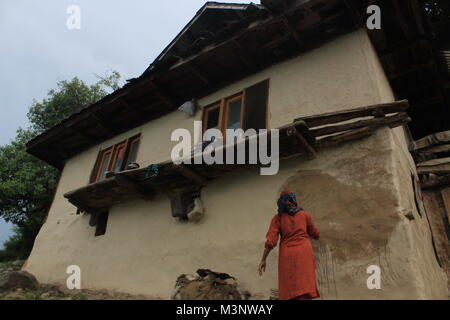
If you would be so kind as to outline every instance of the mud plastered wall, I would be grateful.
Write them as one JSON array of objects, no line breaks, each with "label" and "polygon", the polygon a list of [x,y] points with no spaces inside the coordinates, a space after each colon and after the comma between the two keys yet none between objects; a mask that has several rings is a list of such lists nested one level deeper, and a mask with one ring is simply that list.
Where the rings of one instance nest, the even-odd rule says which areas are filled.
[{"label": "mud plastered wall", "polygon": [[[394,137],[391,129],[383,128],[372,137],[320,152],[317,159],[308,161],[296,158],[283,162],[279,174],[274,176],[259,176],[259,170],[245,170],[228,175],[209,184],[202,192],[206,215],[199,223],[185,223],[171,218],[169,199],[163,195],[151,203],[137,200],[113,207],[110,213],[107,232],[104,236],[95,239],[93,228],[88,225],[88,216],[79,217],[68,213],[70,219],[53,219],[46,223],[46,237],[39,236],[37,242],[46,241],[39,255],[31,258],[26,269],[36,274],[40,282],[65,283],[67,265],[76,264],[82,268],[82,286],[91,289],[105,288],[167,299],[171,294],[178,275],[192,273],[199,268],[208,268],[235,276],[255,299],[268,299],[271,289],[277,288],[277,249],[269,256],[267,273],[261,278],[256,273],[270,219],[276,214],[276,200],[280,190],[290,188],[297,192],[302,206],[311,213],[322,233],[322,239],[314,243],[317,260],[319,284],[323,299],[432,298],[445,298],[445,276],[433,260],[427,264],[418,253],[426,259],[430,258],[427,228],[413,227],[403,214],[412,204],[401,199],[400,192],[410,198],[413,194],[411,182],[397,180]],[[366,267],[374,263],[382,268],[382,290],[368,290],[366,286]],[[421,269],[416,267],[417,263],[424,265]]]},{"label": "mud plastered wall", "polygon": [[[329,168],[318,170],[301,170],[287,180],[281,189],[290,189],[297,193],[301,203],[313,216],[322,233],[322,239],[314,243],[317,260],[319,285],[323,299],[447,299],[445,275],[438,264],[432,247],[431,236],[427,219],[419,215],[415,203],[411,177],[415,171],[409,157],[399,145],[398,136],[392,131],[378,132],[378,143],[368,143],[352,149],[352,157],[344,158],[332,154],[340,149],[331,150],[327,156],[335,159]],[[380,266],[381,272],[381,290],[368,290],[366,283],[368,277],[367,268],[372,265]],[[413,213],[413,221],[405,216]]]}]

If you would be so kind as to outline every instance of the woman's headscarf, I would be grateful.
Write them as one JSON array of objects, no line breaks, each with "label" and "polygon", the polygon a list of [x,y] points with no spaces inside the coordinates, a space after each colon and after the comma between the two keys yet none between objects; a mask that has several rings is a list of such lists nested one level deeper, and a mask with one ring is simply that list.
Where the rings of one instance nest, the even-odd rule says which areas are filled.
[{"label": "woman's headscarf", "polygon": [[292,216],[294,215],[301,210],[303,210],[304,209],[298,206],[295,194],[292,191],[286,190],[281,193],[281,194],[277,202],[278,210],[278,214],[280,215],[286,213]]}]

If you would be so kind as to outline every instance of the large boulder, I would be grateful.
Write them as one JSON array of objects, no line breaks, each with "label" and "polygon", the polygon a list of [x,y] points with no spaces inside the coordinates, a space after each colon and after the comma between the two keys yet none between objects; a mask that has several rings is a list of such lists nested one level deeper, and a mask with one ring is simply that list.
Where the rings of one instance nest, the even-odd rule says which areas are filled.
[{"label": "large boulder", "polygon": [[31,274],[25,271],[15,271],[5,270],[0,272],[0,291],[10,290],[14,290],[19,288],[24,289],[34,289],[38,288],[39,284],[36,278]]}]

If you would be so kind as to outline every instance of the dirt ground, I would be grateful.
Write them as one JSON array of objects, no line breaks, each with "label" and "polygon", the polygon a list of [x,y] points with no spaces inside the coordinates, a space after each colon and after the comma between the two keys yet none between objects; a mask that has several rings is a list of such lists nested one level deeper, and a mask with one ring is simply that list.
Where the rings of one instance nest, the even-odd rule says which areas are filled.
[{"label": "dirt ground", "polygon": [[[147,300],[154,299],[156,298],[138,295],[132,295],[124,293],[103,290],[99,291],[89,290],[72,290],[62,287],[53,285],[39,284],[39,287],[35,289],[25,289],[19,288],[3,291],[0,290],[0,300]],[[21,261],[14,261],[16,262],[0,263],[0,272],[15,271],[20,270],[23,262]]]}]

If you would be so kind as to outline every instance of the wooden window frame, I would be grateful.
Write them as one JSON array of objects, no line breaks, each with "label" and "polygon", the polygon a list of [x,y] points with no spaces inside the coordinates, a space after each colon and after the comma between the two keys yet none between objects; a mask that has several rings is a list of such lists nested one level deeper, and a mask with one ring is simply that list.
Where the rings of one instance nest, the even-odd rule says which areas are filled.
[{"label": "wooden window frame", "polygon": [[111,169],[115,167],[117,160],[117,152],[119,148],[124,145],[125,151],[124,160],[118,172],[125,170],[127,165],[130,158],[130,148],[136,141],[140,141],[142,135],[139,134],[119,142],[112,146],[100,151],[97,157],[96,163],[91,174],[90,183],[100,182],[100,175],[103,162],[106,155],[110,154],[111,158],[110,158],[107,166],[106,171],[110,171]]},{"label": "wooden window frame", "polygon": [[128,139],[126,148],[125,152],[124,167],[126,170],[126,167],[129,163],[130,158],[131,154],[131,148],[134,143],[138,143],[139,144],[137,148],[139,149],[141,141],[141,137],[139,134]]},{"label": "wooden window frame", "polygon": [[229,111],[229,107],[232,102],[239,100],[241,100],[240,121],[240,127],[243,128],[245,103],[244,105],[245,97],[245,92],[241,92],[237,94],[227,98],[223,101],[224,104],[223,109],[224,113],[223,128],[223,134],[225,138],[226,130],[228,129]]},{"label": "wooden window frame", "polygon": [[222,102],[220,101],[215,103],[214,103],[204,108],[203,117],[203,133],[207,130],[208,118],[209,113],[214,110],[219,109],[218,129],[221,130],[222,124]]},{"label": "wooden window frame", "polygon": [[123,141],[122,141],[114,145],[113,150],[112,156],[108,169],[109,172],[111,170],[115,167],[117,160],[118,151],[121,146],[124,146],[125,149],[124,154],[124,161],[119,169],[119,171],[122,171],[124,166],[126,157],[126,153],[128,146],[128,139]]},{"label": "wooden window frame", "polygon": [[106,169],[106,171],[108,171],[114,149],[112,146],[101,151],[100,152],[98,156],[97,163],[97,164],[95,167],[94,182],[99,181],[102,165],[104,161],[105,155],[110,154],[111,156],[110,160],[108,161],[108,165]]},{"label": "wooden window frame", "polygon": [[244,115],[245,109],[245,90],[235,94],[228,97],[222,99],[205,107],[204,106],[202,119],[203,121],[203,129],[202,136],[207,129],[208,125],[208,116],[211,111],[219,108],[219,113],[218,128],[221,132],[225,140],[226,138],[226,131],[229,118],[229,105],[230,103],[240,99],[241,101],[241,107],[240,118],[241,128],[243,128]]}]

